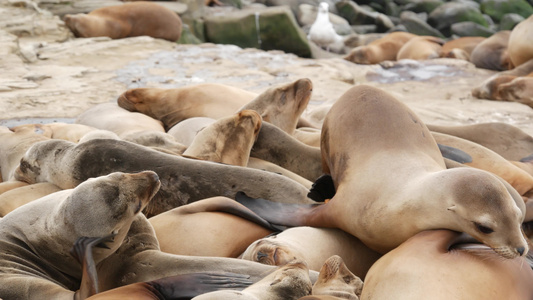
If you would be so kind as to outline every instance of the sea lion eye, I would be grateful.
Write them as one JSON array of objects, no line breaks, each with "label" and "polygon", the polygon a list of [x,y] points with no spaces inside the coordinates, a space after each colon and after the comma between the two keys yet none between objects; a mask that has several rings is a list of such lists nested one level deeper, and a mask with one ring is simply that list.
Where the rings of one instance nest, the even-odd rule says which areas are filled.
[{"label": "sea lion eye", "polygon": [[482,225],[478,223],[474,222],[475,225],[479,231],[485,234],[489,234],[493,232],[495,231],[493,229]]}]

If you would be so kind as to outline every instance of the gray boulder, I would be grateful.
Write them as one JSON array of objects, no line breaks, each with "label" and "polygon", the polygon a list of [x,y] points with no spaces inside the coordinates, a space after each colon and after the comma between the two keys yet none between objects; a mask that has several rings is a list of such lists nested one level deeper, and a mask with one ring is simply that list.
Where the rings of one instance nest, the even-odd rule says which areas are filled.
[{"label": "gray boulder", "polygon": [[446,36],[450,36],[451,32],[451,26],[456,23],[470,21],[486,27],[488,24],[480,11],[473,6],[468,4],[457,2],[448,2],[438,7],[430,13],[428,20],[428,24],[441,32]]},{"label": "gray boulder", "polygon": [[444,38],[443,34],[431,26],[416,14],[413,12],[407,11],[403,11],[400,17],[401,21],[400,23],[404,25],[408,32],[419,35],[424,35],[433,36],[437,37]]},{"label": "gray boulder", "polygon": [[533,12],[533,8],[527,1],[523,0],[483,0],[481,3],[481,11],[486,14],[490,16],[495,22],[500,22],[504,15],[510,13],[514,13],[520,15],[525,18],[529,17]]},{"label": "gray boulder", "polygon": [[499,30],[511,30],[519,23],[525,19],[525,18],[518,14],[512,13],[511,13],[503,15],[499,25]]},{"label": "gray boulder", "polygon": [[470,36],[474,36],[489,37],[495,33],[496,31],[490,29],[486,27],[480,25],[476,23],[467,21],[468,22],[462,22],[456,23],[451,26],[451,33],[460,37]]}]

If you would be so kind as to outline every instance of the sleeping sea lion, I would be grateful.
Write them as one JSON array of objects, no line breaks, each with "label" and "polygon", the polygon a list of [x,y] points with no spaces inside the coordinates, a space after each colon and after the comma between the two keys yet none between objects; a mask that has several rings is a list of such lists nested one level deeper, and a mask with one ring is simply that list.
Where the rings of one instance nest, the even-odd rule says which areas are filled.
[{"label": "sleeping sea lion", "polygon": [[503,71],[513,69],[514,66],[510,59],[508,51],[508,43],[511,31],[507,30],[503,30],[497,32],[478,44],[473,50],[470,57],[470,60],[476,67],[486,69],[498,71]]},{"label": "sleeping sea lion", "polygon": [[351,50],[351,52],[343,59],[359,64],[376,64],[385,61],[395,61],[399,50],[411,39],[418,36],[407,32],[392,32],[366,45],[357,47]]}]

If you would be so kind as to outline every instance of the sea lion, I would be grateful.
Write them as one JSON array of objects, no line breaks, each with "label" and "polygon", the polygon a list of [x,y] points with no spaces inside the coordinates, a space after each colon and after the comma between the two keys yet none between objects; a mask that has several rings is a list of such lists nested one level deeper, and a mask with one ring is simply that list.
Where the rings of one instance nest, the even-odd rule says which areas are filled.
[{"label": "sea lion", "polygon": [[80,114],[76,119],[76,123],[110,131],[116,133],[121,139],[142,145],[170,151],[174,153],[181,154],[187,147],[181,144],[175,140],[173,136],[166,134],[163,126],[161,122],[141,113],[135,112],[131,112],[120,107],[115,103],[103,103],[94,106]]},{"label": "sea lion", "polygon": [[533,272],[523,257],[505,260],[500,259],[498,255],[489,248],[483,245],[456,244],[460,233],[445,230],[433,230],[419,233],[385,255],[372,266],[366,278],[360,300],[371,299],[381,300],[388,299],[400,300],[407,299],[489,299],[531,299],[533,295]]},{"label": "sea lion", "polygon": [[186,146],[189,147],[199,131],[217,121],[216,119],[205,117],[193,117],[182,121],[175,125],[166,132],[173,136],[176,141]]},{"label": "sea lion", "polygon": [[320,270],[318,279],[314,284],[312,290],[312,296],[306,296],[299,299],[300,300],[336,300],[334,299],[358,300],[363,288],[363,281],[349,270],[340,256],[333,255],[324,262],[324,264]]},{"label": "sea lion", "polygon": [[305,78],[288,84],[271,88],[266,90],[250,102],[243,106],[239,111],[246,109],[256,111],[260,114],[264,121],[273,124],[289,134],[292,134],[296,128],[301,115],[306,108],[311,97],[313,87],[312,83],[309,79]]},{"label": "sea lion", "polygon": [[399,50],[397,54],[396,60],[406,59],[421,60],[431,59],[439,57],[439,52],[442,47],[445,41],[437,37],[429,36],[418,36],[407,41]]},{"label": "sea lion", "polygon": [[238,88],[227,85],[211,83],[193,85],[172,89],[144,88],[137,88],[128,90],[119,96],[118,101],[119,106],[129,111],[142,113],[162,122],[166,130],[168,130],[181,121],[193,117],[208,117],[216,119],[232,115],[240,108],[255,98],[257,94]]},{"label": "sea lion", "polygon": [[484,81],[478,86],[472,89],[472,95],[477,98],[483,99],[496,100],[506,100],[499,95],[498,86],[511,81],[518,77],[525,76],[529,76],[533,71],[533,59],[518,66],[511,70],[500,72],[490,77]]},{"label": "sea lion", "polygon": [[54,184],[45,182],[46,183],[38,183],[19,187],[6,192],[0,195],[0,216],[4,216],[12,211],[17,208],[23,205],[50,194],[62,190]]},{"label": "sea lion", "polygon": [[[435,132],[431,133],[439,145],[444,145],[453,147],[465,152],[470,156],[470,161],[462,161],[460,162],[466,165],[488,171],[500,177],[506,181],[517,190],[520,195],[523,195],[533,189],[533,176],[504,158],[495,152],[479,144],[451,135]],[[444,157],[451,158],[447,156],[443,153]]]},{"label": "sea lion", "polygon": [[[501,257],[512,258],[525,255],[529,249],[521,231],[521,224],[524,219],[525,205],[521,197],[509,184],[487,171],[471,168],[457,168],[447,169],[437,145],[426,126],[408,107],[386,92],[370,86],[360,85],[351,88],[336,101],[324,120],[321,146],[323,170],[327,174],[331,174],[336,190],[334,197],[327,204],[307,205],[286,205],[265,201],[252,201],[246,205],[271,223],[289,226],[306,226],[339,228],[355,236],[371,249],[380,253],[386,253],[420,231],[438,228],[444,228],[466,233],[494,249]],[[281,207],[274,214],[268,204]],[[261,206],[267,206],[266,211],[260,212]],[[429,217],[421,218],[421,212]]]},{"label": "sea lion", "polygon": [[154,38],[159,38],[171,41],[176,41],[181,37],[182,21],[178,14],[165,7],[155,3],[140,1],[139,2],[127,3],[122,5],[103,7],[93,10],[88,14],[64,15],[64,21],[67,27],[72,31],[75,36],[84,38],[93,37],[105,36],[116,39],[139,36],[150,36]]},{"label": "sea lion", "polygon": [[256,169],[272,172],[285,176],[299,183],[305,187],[309,189],[313,186],[311,181],[293,172],[275,164],[271,162],[254,157],[250,157],[246,166],[246,167]]},{"label": "sea lion", "polygon": [[531,26],[533,25],[533,17],[529,16],[528,18],[522,21],[513,28],[510,35],[508,44],[508,48],[509,56],[514,66],[518,66],[532,59],[533,59],[533,47],[530,42],[533,38],[533,34],[531,30]]},{"label": "sea lion", "polygon": [[379,39],[373,41],[367,45],[354,48],[344,59],[359,64],[376,64],[385,61],[395,61],[399,50],[411,39],[418,36],[407,32],[392,32]]},{"label": "sea lion", "polygon": [[320,136],[321,134],[320,129],[313,128],[307,127],[301,127],[303,128],[298,128],[293,134],[294,138],[307,145],[314,147],[320,147]]},{"label": "sea lion", "polygon": [[458,37],[460,38],[453,39],[443,44],[441,49],[439,53],[440,57],[461,59],[469,61],[470,60],[470,56],[474,48],[480,43],[486,39],[485,37]]},{"label": "sea lion", "polygon": [[62,139],[67,140],[73,142],[78,142],[86,134],[97,129],[93,127],[80,124],[71,124],[60,122],[55,123],[41,124],[28,124],[16,126],[11,128],[12,132],[16,132],[20,130],[32,130],[37,133],[49,138],[58,139]]},{"label": "sea lion", "polygon": [[250,156],[271,162],[297,174],[311,181],[313,181],[323,174],[320,159],[320,150],[315,147],[309,146],[299,141],[290,135],[273,125],[265,122],[262,126],[256,141],[251,151]]},{"label": "sea lion", "polygon": [[459,137],[481,145],[488,148],[497,153],[506,159],[512,161],[517,161],[533,153],[533,138],[528,134],[519,128],[510,124],[499,122],[493,122],[489,123],[482,123],[466,125],[447,126],[426,124],[430,131],[442,133]]},{"label": "sea lion", "polygon": [[247,166],[251,149],[256,139],[262,124],[261,116],[255,111],[251,110],[242,110],[236,114],[222,118],[201,130],[183,153],[184,156],[205,160],[222,163],[240,166]]},{"label": "sea lion", "polygon": [[13,180],[14,172],[18,165],[21,158],[29,147],[33,144],[40,141],[48,140],[50,139],[40,134],[35,132],[30,128],[21,129],[16,132],[11,131],[10,129],[4,126],[0,126],[0,139],[3,143],[0,143],[0,171],[2,180],[5,181]]},{"label": "sea lion", "polygon": [[154,228],[156,236],[160,245],[161,251],[168,253],[184,255],[220,257],[231,257],[236,258],[244,252],[248,246],[256,240],[279,230],[273,228],[266,222],[240,204],[229,198],[223,197],[213,197],[178,207],[150,218],[149,221]]},{"label": "sea lion", "polygon": [[270,265],[283,265],[295,259],[305,261],[311,270],[320,271],[325,261],[334,254],[342,257],[348,269],[360,278],[364,278],[368,270],[372,265],[381,255],[365,246],[359,239],[341,230],[333,228],[317,228],[305,226],[300,226],[287,229],[280,233],[275,235],[262,238],[254,242],[242,253],[241,258]]},{"label": "sea lion", "polygon": [[497,92],[500,98],[508,101],[512,101],[524,104],[529,106],[533,108],[533,77],[518,77],[509,82],[498,85]]},{"label": "sea lion", "polygon": [[293,180],[277,174],[243,167],[190,159],[158,152],[147,147],[124,141],[107,139],[97,139],[78,144],[60,140],[53,140],[39,143],[30,148],[21,160],[20,165],[16,172],[16,179],[30,183],[43,182],[51,182],[63,189],[72,188],[89,178],[108,174],[116,171],[131,172],[137,172],[143,170],[154,170],[162,180],[162,187],[145,211],[148,216],[152,216],[187,203],[215,196],[225,196],[233,198],[237,191],[244,190],[248,193],[270,197],[283,201],[306,203],[312,202],[306,197],[307,189]]},{"label": "sea lion", "polygon": [[305,263],[300,261],[294,261],[281,267],[258,282],[246,288],[242,291],[223,290],[204,294],[193,298],[193,300],[217,300],[221,299],[234,300],[257,300],[261,299],[270,300],[296,300],[311,293],[312,288],[312,284],[308,274],[309,271]]},{"label": "sea lion", "polygon": [[478,44],[471,52],[470,60],[476,67],[486,69],[498,71],[503,71],[513,69],[514,66],[509,57],[508,50],[507,52],[509,38],[511,33],[509,30],[503,30],[497,32]]}]

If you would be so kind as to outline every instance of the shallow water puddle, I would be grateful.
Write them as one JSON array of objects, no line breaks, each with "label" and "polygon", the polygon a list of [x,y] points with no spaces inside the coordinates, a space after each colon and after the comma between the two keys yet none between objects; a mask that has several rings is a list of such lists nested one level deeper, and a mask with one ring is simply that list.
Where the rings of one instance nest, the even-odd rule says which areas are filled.
[{"label": "shallow water puddle", "polygon": [[403,60],[396,62],[387,62],[383,63],[367,73],[366,78],[367,80],[382,83],[392,83],[406,81],[426,81],[430,80],[443,81],[447,78],[452,78],[458,76],[465,77],[470,75],[462,69],[454,65],[434,64],[430,61],[425,61],[421,62],[413,60]]}]

